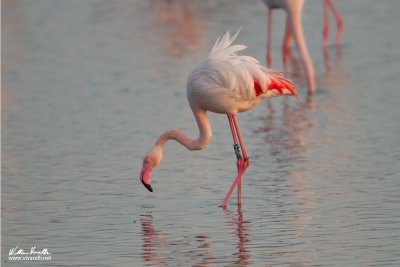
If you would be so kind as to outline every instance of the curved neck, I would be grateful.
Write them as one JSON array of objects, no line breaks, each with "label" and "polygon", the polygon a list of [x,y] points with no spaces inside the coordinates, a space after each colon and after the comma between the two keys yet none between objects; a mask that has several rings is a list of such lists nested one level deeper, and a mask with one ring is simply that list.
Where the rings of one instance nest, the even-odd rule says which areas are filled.
[{"label": "curved neck", "polygon": [[192,139],[187,136],[183,133],[178,130],[171,130],[163,133],[158,139],[155,146],[159,146],[163,147],[166,142],[171,139],[175,140],[186,147],[187,149],[192,150],[197,150],[204,149],[208,145],[211,140],[212,134],[211,128],[207,114],[205,110],[197,110],[193,111],[199,130],[199,137],[196,139]]}]

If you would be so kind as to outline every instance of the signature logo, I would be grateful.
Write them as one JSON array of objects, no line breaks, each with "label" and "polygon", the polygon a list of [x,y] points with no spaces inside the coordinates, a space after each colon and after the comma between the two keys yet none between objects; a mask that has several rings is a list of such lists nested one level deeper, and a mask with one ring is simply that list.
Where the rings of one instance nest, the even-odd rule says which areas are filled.
[{"label": "signature logo", "polygon": [[10,249],[9,252],[9,256],[13,256],[30,255],[51,255],[47,248],[45,248],[41,250],[37,249],[36,246],[31,247],[30,250],[26,250],[17,246],[15,247]]}]

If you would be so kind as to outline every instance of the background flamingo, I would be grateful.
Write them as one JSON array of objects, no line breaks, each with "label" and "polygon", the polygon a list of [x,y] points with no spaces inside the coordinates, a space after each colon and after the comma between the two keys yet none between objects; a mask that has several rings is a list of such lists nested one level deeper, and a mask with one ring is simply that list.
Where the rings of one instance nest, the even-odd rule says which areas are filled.
[{"label": "background flamingo", "polygon": [[217,40],[208,57],[197,65],[190,75],[187,82],[187,97],[199,129],[199,138],[192,139],[176,129],[164,132],[149,151],[144,158],[140,176],[140,180],[147,189],[152,192],[150,173],[160,162],[162,158],[164,144],[171,139],[176,140],[190,150],[197,150],[204,149],[210,141],[212,136],[211,127],[207,115],[207,111],[223,114],[227,114],[232,134],[237,162],[238,174],[231,187],[222,205],[224,208],[237,184],[238,186],[238,204],[241,205],[241,180],[243,174],[250,164],[249,158],[240,131],[236,114],[251,109],[263,100],[270,97],[284,94],[297,96],[292,82],[284,78],[277,72],[262,66],[253,57],[236,55],[237,52],[247,48],[243,45],[232,45],[239,32],[239,30],[231,39],[229,31],[221,38]]},{"label": "background flamingo", "polygon": [[[313,63],[309,55],[304,35],[302,24],[302,13],[304,4],[304,0],[263,0],[268,7],[268,17],[267,50],[267,63],[270,68],[272,64],[271,47],[272,21],[272,10],[276,8],[281,8],[286,11],[287,15],[284,37],[282,45],[282,54],[284,69],[287,73],[287,62],[289,57],[291,40],[292,36],[294,37],[305,73],[309,93],[315,93],[315,76]],[[329,34],[329,10],[330,8],[337,21],[338,28],[335,40],[335,44],[338,46],[340,42],[343,25],[343,19],[335,6],[331,0],[324,0],[324,6],[323,43],[323,47],[326,48],[328,44]]]}]

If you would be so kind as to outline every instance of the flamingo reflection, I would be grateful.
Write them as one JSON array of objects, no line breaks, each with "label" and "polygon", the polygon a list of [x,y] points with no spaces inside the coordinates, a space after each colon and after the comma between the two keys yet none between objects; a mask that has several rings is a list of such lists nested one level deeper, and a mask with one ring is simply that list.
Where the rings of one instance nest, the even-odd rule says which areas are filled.
[{"label": "flamingo reflection", "polygon": [[[313,184],[310,178],[310,173],[306,166],[309,161],[311,150],[309,146],[315,124],[312,119],[312,113],[316,108],[313,95],[309,95],[305,100],[292,105],[285,99],[283,103],[283,107],[281,115],[271,104],[267,106],[269,110],[267,118],[263,118],[265,125],[258,131],[265,132],[265,141],[268,142],[270,154],[275,158],[280,170],[284,173],[284,179],[275,181],[281,184],[285,189],[284,198],[290,198],[290,203],[297,203],[294,205],[290,205],[286,206],[290,215],[290,223],[293,227],[292,236],[293,239],[307,239],[307,232],[311,229],[315,219],[313,213],[316,209],[318,204],[319,198],[313,189]],[[281,251],[267,254],[268,256],[295,255],[302,259],[302,264],[308,265],[316,256],[314,250],[305,250],[301,251]]]},{"label": "flamingo reflection", "polygon": [[202,18],[207,17],[205,6],[196,1],[166,1],[150,1],[150,6],[153,16],[153,22],[160,31],[160,35],[162,38],[162,43],[166,45],[165,51],[168,56],[175,57],[179,57],[189,52],[197,50],[207,44],[206,40],[204,39],[205,31],[205,23]]},{"label": "flamingo reflection", "polygon": [[[324,47],[323,52],[324,63],[325,71],[319,78],[322,87],[336,89],[340,89],[343,85],[344,80],[345,82],[346,73],[342,64],[342,49],[340,46],[336,46],[333,48],[333,52],[330,51],[329,47]],[[331,58],[331,53],[333,53],[333,61]]]},{"label": "flamingo reflection", "polygon": [[156,265],[153,266],[166,266],[165,259],[158,254],[158,252],[161,248],[165,246],[165,242],[163,238],[164,234],[155,230],[153,226],[153,218],[151,214],[146,215],[142,215],[141,220],[142,229],[144,245],[143,243],[143,257],[145,261]]},{"label": "flamingo reflection", "polygon": [[226,208],[224,210],[228,217],[227,224],[229,228],[235,229],[235,236],[237,237],[238,241],[236,245],[237,251],[238,252],[233,255],[237,255],[237,259],[236,264],[239,266],[246,266],[252,263],[250,259],[251,255],[251,251],[247,248],[247,244],[251,242],[250,235],[245,232],[249,229],[248,225],[250,222],[243,219],[243,213],[240,205],[239,205],[236,212],[232,212],[232,211]]},{"label": "flamingo reflection", "polygon": [[[191,244],[191,238],[184,236],[182,240],[168,240],[169,235],[159,230],[155,229],[153,220],[155,220],[151,214],[141,215],[141,221],[143,240],[143,251],[142,255],[144,260],[151,266],[184,266],[189,262],[198,262],[198,264],[192,266],[211,266],[216,259],[212,253],[213,244],[209,236],[202,234],[194,236],[195,244],[193,249],[187,249]],[[174,250],[174,254],[170,252]]]},{"label": "flamingo reflection", "polygon": [[283,102],[282,118],[277,118],[277,112],[269,101],[268,106],[268,113],[267,117],[261,119],[265,120],[265,125],[256,131],[266,133],[265,140],[270,146],[269,150],[272,156],[276,158],[277,162],[285,166],[289,163],[294,163],[298,159],[303,156],[302,154],[307,153],[307,147],[306,142],[309,138],[309,130],[315,126],[309,115],[310,110],[315,109],[315,104],[313,96],[309,95],[305,101],[296,103],[292,106],[291,106],[286,98]]}]

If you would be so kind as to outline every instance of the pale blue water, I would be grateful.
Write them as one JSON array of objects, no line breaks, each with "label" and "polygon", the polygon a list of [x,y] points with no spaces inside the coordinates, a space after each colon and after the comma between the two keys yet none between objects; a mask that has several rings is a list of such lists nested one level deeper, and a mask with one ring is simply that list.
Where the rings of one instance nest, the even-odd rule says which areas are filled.
[{"label": "pale blue water", "polygon": [[[244,177],[243,206],[238,210],[234,195],[226,211],[219,207],[237,171],[228,122],[225,116],[210,114],[214,139],[205,151],[191,152],[174,142],[167,143],[163,162],[152,174],[154,194],[149,193],[138,180],[142,157],[163,130],[177,128],[195,137],[197,129],[185,96],[186,77],[196,63],[207,54],[219,34],[242,27],[238,41],[248,45],[246,52],[265,63],[266,33],[266,8],[261,1],[168,1],[89,0],[85,1],[10,0],[2,2],[2,174],[1,182],[2,266],[361,266],[400,266],[400,106],[399,1],[335,0],[346,21],[341,53],[329,47],[329,63],[324,59],[322,51],[322,1],[308,1],[305,6],[304,25],[310,52],[316,68],[318,93],[308,99],[303,86],[299,88],[301,98],[275,98],[238,117],[252,163]],[[7,252],[17,246],[29,250],[32,246],[49,249],[52,261],[9,261]],[[273,40],[274,67],[281,70],[280,49],[284,18],[283,11],[276,11]],[[301,86],[305,82],[293,77]],[[296,63],[290,68],[296,73]]]}]

